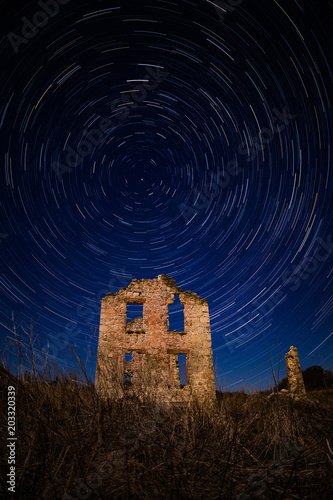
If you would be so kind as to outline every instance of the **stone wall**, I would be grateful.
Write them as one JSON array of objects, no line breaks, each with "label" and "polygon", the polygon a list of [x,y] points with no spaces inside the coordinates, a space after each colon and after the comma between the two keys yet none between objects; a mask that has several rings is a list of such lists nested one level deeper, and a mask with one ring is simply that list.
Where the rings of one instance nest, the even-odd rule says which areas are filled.
[{"label": "stone wall", "polygon": [[[175,281],[164,274],[155,279],[149,280],[133,280],[127,288],[122,288],[119,292],[107,295],[102,301],[96,374],[96,387],[101,392],[121,398],[124,390],[136,391],[145,395],[157,396],[160,400],[179,403],[196,398],[200,400],[216,400],[208,303],[196,294],[188,291],[183,292],[181,288],[175,285]],[[179,295],[180,302],[184,307],[184,332],[169,331],[169,322],[168,305],[173,303],[175,295]],[[131,303],[143,303],[143,315],[126,324],[127,306]],[[186,354],[187,385],[181,388],[178,366],[178,354]],[[125,355],[131,353],[131,361],[125,361]]]},{"label": "stone wall", "polygon": [[295,395],[305,395],[306,393],[304,382],[297,351],[296,347],[291,346],[289,352],[285,355],[287,371],[288,378],[289,392]]}]

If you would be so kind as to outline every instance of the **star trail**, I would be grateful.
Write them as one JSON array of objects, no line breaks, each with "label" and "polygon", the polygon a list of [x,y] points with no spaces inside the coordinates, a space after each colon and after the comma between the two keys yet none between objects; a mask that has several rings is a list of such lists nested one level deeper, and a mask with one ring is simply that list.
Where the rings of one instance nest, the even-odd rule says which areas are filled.
[{"label": "star trail", "polygon": [[1,158],[0,206],[1,304],[0,328],[2,337],[12,337],[12,314],[17,324],[29,325],[31,320],[43,346],[62,364],[69,345],[75,345],[81,356],[90,351],[89,371],[93,377],[97,347],[100,303],[103,296],[129,284],[132,279],[155,278],[164,272],[185,290],[191,289],[209,301],[214,361],[218,385],[227,388],[263,389],[273,383],[268,353],[281,377],[285,375],[284,355],[291,345],[297,346],[302,368],[317,364],[332,370],[333,334],[332,307],[332,95],[332,3],[328,1],[196,1],[174,0],[77,2],[77,0],[1,2],[2,36],[0,50],[2,59],[0,116]]}]

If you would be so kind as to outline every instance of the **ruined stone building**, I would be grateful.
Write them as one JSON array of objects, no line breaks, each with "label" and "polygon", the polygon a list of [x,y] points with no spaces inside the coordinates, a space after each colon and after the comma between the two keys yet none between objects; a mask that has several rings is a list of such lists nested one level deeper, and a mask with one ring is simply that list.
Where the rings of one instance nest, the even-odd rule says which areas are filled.
[{"label": "ruined stone building", "polygon": [[[196,294],[182,289],[176,285],[174,280],[163,274],[156,279],[133,280],[127,288],[123,288],[117,293],[107,295],[102,301],[96,373],[96,389],[103,393],[115,397],[121,397],[125,390],[146,395],[153,395],[161,401],[179,403],[194,399],[212,401],[216,399],[208,302]],[[177,294],[183,307],[184,319],[184,331],[169,331],[169,321],[168,306],[172,304]],[[132,304],[142,304],[142,315],[127,323],[127,309]],[[186,380],[181,383],[178,364],[179,356],[186,364]]]},{"label": "ruined stone building", "polygon": [[287,371],[289,391],[292,395],[306,395],[306,392],[302,372],[298,356],[297,348],[292,346],[291,346],[289,352],[285,355]]}]

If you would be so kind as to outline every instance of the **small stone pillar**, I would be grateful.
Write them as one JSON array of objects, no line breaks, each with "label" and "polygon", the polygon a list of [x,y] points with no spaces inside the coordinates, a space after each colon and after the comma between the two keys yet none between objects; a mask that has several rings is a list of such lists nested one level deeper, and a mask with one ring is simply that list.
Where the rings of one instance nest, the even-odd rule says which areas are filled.
[{"label": "small stone pillar", "polygon": [[291,346],[289,352],[285,355],[287,371],[289,391],[292,395],[306,395],[306,392],[299,360],[297,351],[296,347]]}]

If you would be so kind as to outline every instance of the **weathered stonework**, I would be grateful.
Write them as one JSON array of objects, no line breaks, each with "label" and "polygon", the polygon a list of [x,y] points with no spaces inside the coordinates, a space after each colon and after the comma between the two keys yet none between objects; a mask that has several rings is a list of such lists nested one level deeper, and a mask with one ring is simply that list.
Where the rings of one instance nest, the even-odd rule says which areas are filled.
[{"label": "weathered stonework", "polygon": [[[165,402],[178,403],[186,402],[195,398],[200,400],[215,401],[216,397],[214,376],[208,303],[196,294],[188,291],[183,292],[181,288],[175,285],[175,281],[164,274],[155,279],[133,280],[127,288],[122,288],[119,292],[107,295],[102,301],[96,373],[96,389],[102,393],[116,397],[121,397],[126,389],[144,396],[154,396]],[[175,295],[179,295],[180,302],[184,307],[184,332],[169,331],[168,305],[173,303]],[[143,303],[143,316],[126,323],[128,303]],[[187,385],[181,388],[178,366],[178,354],[186,354],[186,365]],[[125,354],[133,353],[131,361],[125,361]]]},{"label": "weathered stonework", "polygon": [[306,395],[306,392],[301,368],[296,347],[291,346],[289,352],[285,355],[287,371],[289,390],[290,394],[295,395]]}]

